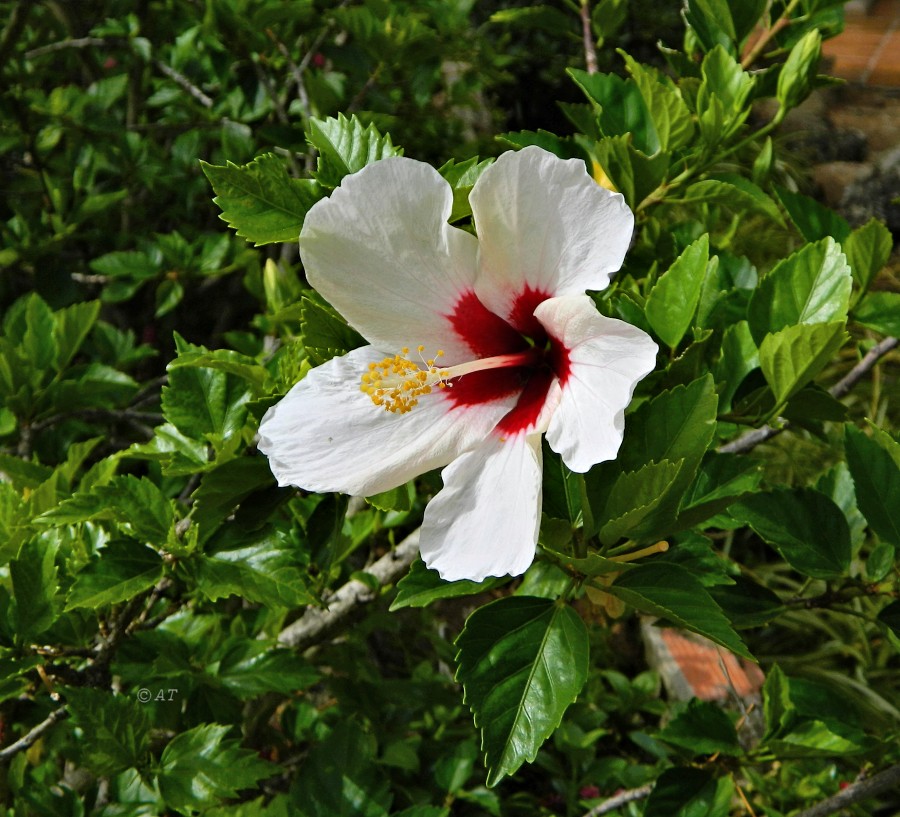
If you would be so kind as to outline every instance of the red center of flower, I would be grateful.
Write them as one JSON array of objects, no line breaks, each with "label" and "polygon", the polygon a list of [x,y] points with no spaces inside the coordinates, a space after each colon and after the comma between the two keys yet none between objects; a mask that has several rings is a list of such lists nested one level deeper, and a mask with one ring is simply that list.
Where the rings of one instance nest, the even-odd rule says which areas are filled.
[{"label": "red center of flower", "polygon": [[463,293],[448,318],[457,334],[479,358],[510,355],[510,363],[499,368],[473,372],[451,380],[452,387],[442,393],[457,406],[481,404],[519,394],[517,403],[498,424],[497,429],[501,434],[511,435],[531,428],[537,420],[555,378],[564,384],[569,374],[568,349],[548,333],[533,314],[539,304],[550,297],[550,293],[526,286],[515,298],[508,321],[490,311],[471,290]]}]

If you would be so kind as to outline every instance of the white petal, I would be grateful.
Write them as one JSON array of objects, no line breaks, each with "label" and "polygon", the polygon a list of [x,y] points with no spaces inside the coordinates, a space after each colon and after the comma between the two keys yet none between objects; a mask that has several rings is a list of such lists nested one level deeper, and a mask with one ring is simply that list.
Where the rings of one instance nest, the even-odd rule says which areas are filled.
[{"label": "white petal", "polygon": [[278,403],[268,410],[260,425],[259,449],[267,456],[279,485],[294,485],[316,492],[332,491],[366,496],[387,490],[431,469],[443,466],[483,440],[515,401],[515,394],[503,401],[454,408],[441,390],[419,398],[419,403],[409,414],[394,414],[374,405],[360,389],[360,378],[370,362],[382,359],[383,353],[371,347],[363,347],[313,369]]},{"label": "white petal", "polygon": [[427,566],[438,571],[445,580],[467,579],[481,581],[488,576],[518,575],[524,572],[534,559],[541,511],[542,461],[539,435],[520,434],[506,439],[494,435],[473,450],[461,455],[441,472],[445,487],[428,503],[420,535],[421,556]]},{"label": "white petal", "polygon": [[539,148],[531,146],[520,151],[505,153],[480,176],[470,196],[480,247],[479,270],[476,292],[489,309],[506,317],[511,310],[510,298],[522,291],[524,285],[553,296],[583,293],[586,289],[599,290],[608,286],[609,275],[620,268],[632,236],[634,219],[622,196],[599,186],[588,174],[581,159],[563,160]]},{"label": "white petal", "polygon": [[578,295],[549,299],[538,306],[535,315],[550,335],[569,349],[569,374],[563,383],[560,401],[551,419],[547,434],[548,442],[571,470],[584,473],[594,464],[615,458],[622,441],[624,428],[624,411],[630,402],[636,384],[655,367],[657,346],[645,332],[627,323],[601,315],[588,295]]},{"label": "white petal", "polygon": [[472,290],[476,270],[477,240],[471,235],[446,223],[452,208],[452,190],[446,181],[429,165],[399,156],[373,163],[345,179],[329,198],[318,202],[307,214],[300,237],[300,252],[309,282],[371,343],[387,351],[424,344],[429,355],[443,348],[447,364],[471,358],[467,346],[457,339],[447,319],[462,292]]}]

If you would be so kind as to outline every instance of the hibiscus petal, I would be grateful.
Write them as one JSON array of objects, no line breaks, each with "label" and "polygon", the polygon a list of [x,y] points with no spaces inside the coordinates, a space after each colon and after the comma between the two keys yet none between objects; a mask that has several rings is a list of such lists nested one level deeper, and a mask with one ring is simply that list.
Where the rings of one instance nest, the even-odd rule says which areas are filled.
[{"label": "hibiscus petal", "polygon": [[636,384],[655,367],[657,346],[645,332],[627,323],[601,315],[588,295],[578,295],[549,299],[536,308],[535,315],[549,334],[568,351],[568,370],[561,384],[561,398],[548,427],[547,439],[552,449],[560,454],[570,470],[583,473],[595,464],[615,458],[622,441],[624,428],[624,411],[630,402]]},{"label": "hibiscus petal", "polygon": [[494,434],[482,444],[453,461],[442,473],[444,488],[428,503],[420,535],[421,556],[427,566],[438,571],[445,580],[467,579],[480,582],[488,576],[519,575],[533,562],[538,534],[541,508],[542,460],[539,435],[520,434],[506,439]]},{"label": "hibiscus petal", "polygon": [[432,356],[439,348],[445,351],[444,363],[450,364],[470,359],[471,353],[453,329],[448,318],[462,293],[472,289],[476,271],[477,239],[447,223],[452,207],[452,190],[446,181],[429,164],[394,156],[374,163],[346,178],[330,197],[317,203],[308,213],[298,242],[308,281],[372,344],[393,352],[422,344]]},{"label": "hibiscus petal", "polygon": [[360,378],[371,362],[383,358],[383,353],[368,345],[331,360],[309,372],[289,393],[266,413],[260,425],[259,449],[267,456],[279,485],[295,485],[314,492],[337,492],[367,496],[392,488],[426,471],[443,466],[484,439],[515,402],[515,395],[476,405],[457,407],[440,390],[419,398],[419,404],[407,414],[391,413],[375,405],[360,389]]},{"label": "hibiscus petal", "polygon": [[505,153],[480,176],[470,196],[480,247],[479,270],[476,292],[486,307],[506,318],[515,312],[515,300],[528,290],[550,296],[583,293],[586,289],[599,290],[609,285],[609,275],[620,268],[632,236],[634,219],[622,196],[599,186],[588,174],[581,159],[564,160],[532,145],[517,152]]}]

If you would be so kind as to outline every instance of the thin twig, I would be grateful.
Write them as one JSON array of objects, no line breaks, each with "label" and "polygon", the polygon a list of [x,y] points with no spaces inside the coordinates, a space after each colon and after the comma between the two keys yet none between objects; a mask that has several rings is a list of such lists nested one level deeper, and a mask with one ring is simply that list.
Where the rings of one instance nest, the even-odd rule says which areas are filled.
[{"label": "thin twig", "polygon": [[188,78],[167,64],[160,60],[154,60],[154,64],[160,72],[172,80],[196,100],[205,107],[209,109],[213,107],[215,101],[194,85]]},{"label": "thin twig", "polygon": [[794,817],[826,817],[846,807],[887,792],[900,785],[900,762],[870,777],[859,778],[840,792],[801,812],[797,813]]},{"label": "thin twig", "polygon": [[[884,339],[871,349],[857,365],[843,378],[828,391],[830,395],[838,399],[846,395],[876,364],[881,358],[898,346],[898,338],[890,337]],[[767,426],[747,432],[717,449],[718,453],[743,453],[768,440],[790,427],[790,423],[786,422],[779,427]]]},{"label": "thin twig", "polygon": [[594,74],[598,72],[598,62],[594,38],[592,28],[591,14],[589,0],[581,0],[580,14],[582,25],[582,32],[586,69],[588,74]]},{"label": "thin twig", "polygon": [[[373,601],[378,596],[378,591],[358,580],[350,580],[328,598],[326,609],[310,608],[297,620],[284,629],[278,636],[278,641],[281,645],[303,650],[324,639],[360,605]],[[410,567],[418,552],[419,529],[417,529],[404,539],[395,549],[383,556],[364,570],[377,580],[379,586],[384,586],[394,581]]]},{"label": "thin twig", "polygon": [[107,39],[95,37],[83,37],[64,40],[53,43],[33,49],[29,51],[25,52],[25,58],[31,59],[64,50],[69,49],[73,49],[106,46],[108,43]]},{"label": "thin twig", "polygon": [[778,20],[762,33],[751,49],[744,57],[741,62],[741,68],[745,70],[752,65],[776,34],[785,27],[791,24],[790,16],[798,4],[800,0],[791,0]]},{"label": "thin twig", "polygon": [[64,705],[52,712],[47,718],[24,735],[18,740],[1,750],[0,751],[0,763],[4,763],[8,761],[18,753],[28,748],[36,742],[41,736],[55,725],[59,721],[67,717],[68,713]]},{"label": "thin twig", "polygon": [[625,805],[648,797],[653,788],[653,784],[646,784],[638,788],[623,791],[603,801],[586,813],[583,817],[600,817]]},{"label": "thin twig", "polygon": [[83,409],[70,412],[57,414],[38,422],[33,423],[30,427],[31,433],[36,433],[59,423],[77,418],[92,421],[118,421],[136,423],[150,423],[156,425],[164,421],[164,417],[161,413],[139,411],[131,409]]}]

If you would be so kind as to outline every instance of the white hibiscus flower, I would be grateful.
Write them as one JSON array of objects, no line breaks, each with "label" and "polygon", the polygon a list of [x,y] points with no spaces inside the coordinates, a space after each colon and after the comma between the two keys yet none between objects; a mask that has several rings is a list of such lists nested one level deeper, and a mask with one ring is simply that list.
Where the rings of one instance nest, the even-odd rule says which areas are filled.
[{"label": "white hibiscus flower", "polygon": [[280,485],[294,485],[312,491],[370,495],[385,491],[431,469],[442,467],[443,488],[427,505],[420,535],[422,560],[447,580],[521,574],[533,562],[541,514],[542,434],[571,470],[581,472],[616,455],[623,437],[624,413],[637,382],[654,368],[657,346],[640,328],[602,316],[584,290],[602,290],[621,265],[633,231],[633,216],[621,197],[596,185],[578,160],[563,161],[538,147],[504,154],[480,176],[469,197],[478,238],[449,224],[452,188],[431,166],[403,157],[383,159],[344,179],[339,188],[309,211],[299,240],[308,280],[370,344],[315,368],[262,418],[259,443]]}]

